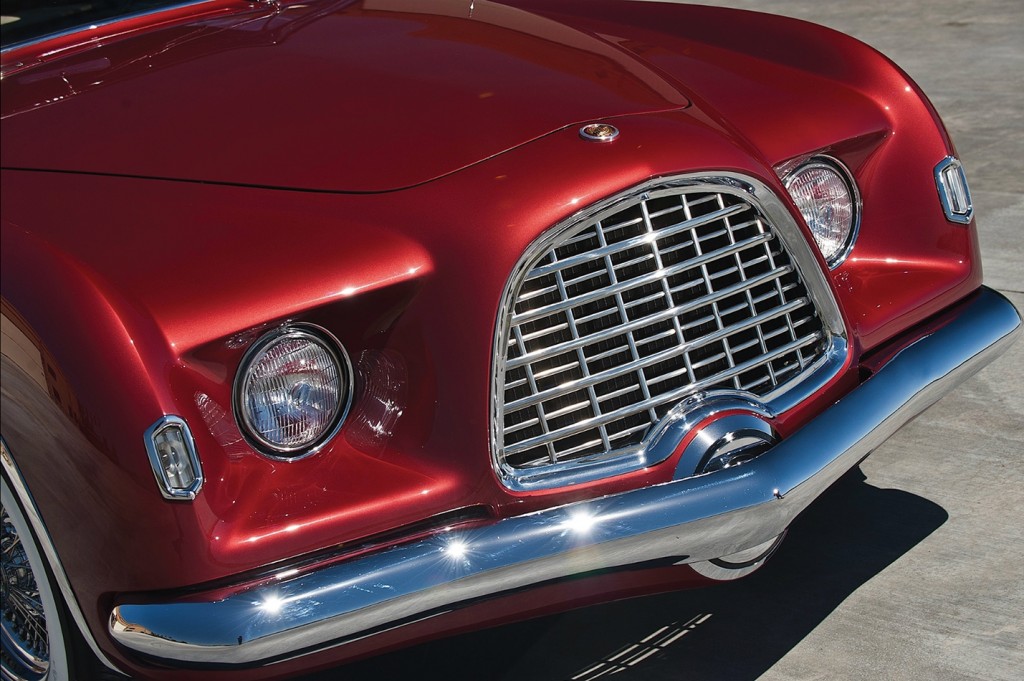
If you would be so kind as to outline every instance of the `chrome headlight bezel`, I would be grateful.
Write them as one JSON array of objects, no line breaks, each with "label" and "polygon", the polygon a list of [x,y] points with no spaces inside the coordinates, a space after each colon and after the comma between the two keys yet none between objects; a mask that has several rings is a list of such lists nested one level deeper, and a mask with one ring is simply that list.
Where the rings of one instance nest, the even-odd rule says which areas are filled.
[{"label": "chrome headlight bezel", "polygon": [[[232,403],[235,419],[241,433],[247,442],[260,453],[273,458],[292,461],[313,455],[322,450],[339,431],[345,420],[351,407],[354,390],[354,372],[348,355],[341,343],[326,329],[310,324],[290,324],[268,332],[255,341],[245,353],[236,372],[232,393]],[[316,436],[301,444],[285,445],[274,441],[265,436],[251,418],[247,404],[247,390],[252,369],[276,344],[291,340],[305,340],[321,349],[333,364],[338,378],[338,400],[326,425]]]},{"label": "chrome headlight bezel", "polygon": [[[829,269],[835,269],[848,258],[855,244],[859,232],[862,209],[862,201],[858,186],[852,174],[845,164],[834,157],[818,154],[801,163],[787,173],[783,179],[783,184],[806,225],[812,233],[815,245],[824,258]],[[845,186],[848,193],[851,206],[851,218],[842,245],[832,253],[826,253],[812,222],[801,209],[793,193],[793,185],[803,174],[815,170],[825,170],[838,176]]]}]

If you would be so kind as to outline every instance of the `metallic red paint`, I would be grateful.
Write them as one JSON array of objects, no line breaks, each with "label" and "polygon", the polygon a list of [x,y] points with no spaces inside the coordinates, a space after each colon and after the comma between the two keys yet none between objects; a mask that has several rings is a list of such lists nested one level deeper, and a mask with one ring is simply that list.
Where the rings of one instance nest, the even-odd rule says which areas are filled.
[{"label": "metallic red paint", "polygon": [[[148,31],[10,78],[10,86],[39,95],[9,98],[2,111],[11,130],[4,154],[6,166],[334,191],[383,191],[422,183],[533,140],[573,122],[684,107],[687,101],[656,70],[598,38],[524,11],[486,2],[471,11],[463,1],[438,2],[297,3],[265,8],[261,15],[244,14]],[[543,103],[524,112],[524,102]]]},{"label": "metallic red paint", "polygon": [[[25,50],[4,55],[3,114],[3,295],[62,373],[75,409],[39,394],[16,404],[7,395],[33,392],[4,361],[5,435],[32,489],[92,627],[108,655],[155,678],[161,674],[128,658],[104,638],[107,613],[117,593],[162,590],[205,583],[359,540],[470,505],[504,516],[669,480],[673,463],[568,490],[513,494],[495,480],[488,453],[488,407],[492,338],[500,293],[520,254],[543,230],[591,203],[656,175],[729,169],[759,178],[786,197],[774,167],[822,151],[842,159],[856,175],[865,203],[860,235],[851,258],[830,274],[854,347],[846,369],[812,399],[778,418],[777,430],[791,433],[858,382],[858,358],[960,300],[981,284],[975,230],[945,221],[930,169],[953,149],[932,109],[912,83],[875,51],[827,29],[748,13],[642,4],[544,3],[521,10],[477,1],[472,18],[465,3],[420,4],[371,2],[282,4],[278,10],[226,2],[192,22],[176,15],[145,30],[144,19],[85,48],[63,40],[38,64],[10,69],[8,59],[32,61]],[[345,344],[361,376],[375,376],[400,411],[381,413],[368,390],[357,397],[349,423],[321,454],[296,462],[272,461],[247,448],[231,415],[231,383],[245,347],[262,331],[289,319],[322,324]],[[195,504],[175,504],[159,498],[142,446],[142,431],[166,411],[190,422],[208,479]],[[439,622],[322,656],[320,665],[445,630]],[[577,123],[613,116],[622,133],[614,145],[585,144],[576,133]],[[523,613],[477,613],[491,623]]]},{"label": "metallic red paint", "polygon": [[[773,166],[823,150],[842,159],[855,173],[865,205],[861,232],[853,255],[832,276],[855,341],[868,350],[978,287],[982,280],[975,230],[957,229],[944,221],[931,173],[934,164],[955,151],[940,119],[918,86],[884,56],[848,36],[801,21],[742,11],[725,16],[719,8],[692,7],[682,22],[673,6],[646,2],[625,6],[610,1],[549,3],[529,0],[510,0],[514,4],[615,41],[681,82],[684,93],[694,104],[690,115],[704,114],[730,134],[748,139],[754,156]],[[914,251],[913,267],[898,253]],[[949,296],[933,296],[944,289]]]}]

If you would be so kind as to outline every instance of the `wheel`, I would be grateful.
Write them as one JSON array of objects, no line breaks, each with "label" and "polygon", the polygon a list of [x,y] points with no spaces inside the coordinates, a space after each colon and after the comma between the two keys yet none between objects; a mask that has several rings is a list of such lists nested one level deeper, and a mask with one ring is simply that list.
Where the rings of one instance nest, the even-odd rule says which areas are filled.
[{"label": "wheel", "polygon": [[56,587],[34,534],[19,503],[8,486],[7,479],[3,479],[0,509],[2,565],[2,617],[2,677],[4,681],[64,681],[72,678],[69,642],[73,633],[67,629],[62,597]]}]

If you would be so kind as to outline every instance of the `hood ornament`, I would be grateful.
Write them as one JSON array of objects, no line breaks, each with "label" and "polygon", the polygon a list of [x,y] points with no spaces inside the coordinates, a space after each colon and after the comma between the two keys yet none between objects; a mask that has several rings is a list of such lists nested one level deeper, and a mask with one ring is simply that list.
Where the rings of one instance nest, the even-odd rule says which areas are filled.
[{"label": "hood ornament", "polygon": [[605,123],[591,123],[580,128],[579,133],[580,137],[585,140],[599,142],[608,142],[612,141],[618,137],[619,131],[615,126]]}]

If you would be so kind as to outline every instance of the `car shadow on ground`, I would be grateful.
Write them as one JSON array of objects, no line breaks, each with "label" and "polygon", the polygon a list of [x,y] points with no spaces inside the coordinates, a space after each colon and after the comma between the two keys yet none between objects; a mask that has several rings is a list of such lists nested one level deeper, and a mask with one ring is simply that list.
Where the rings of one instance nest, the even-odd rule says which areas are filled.
[{"label": "car shadow on ground", "polygon": [[918,544],[945,522],[949,515],[937,504],[906,491],[873,487],[857,467],[838,482],[794,523],[784,543],[763,569],[748,578],[712,587],[623,601],[446,639],[377,657],[309,677],[304,681],[379,681],[386,679],[437,681],[469,680],[476,681],[590,681],[612,675],[619,681],[649,681],[689,679],[755,680],[786,654],[859,587]]}]

